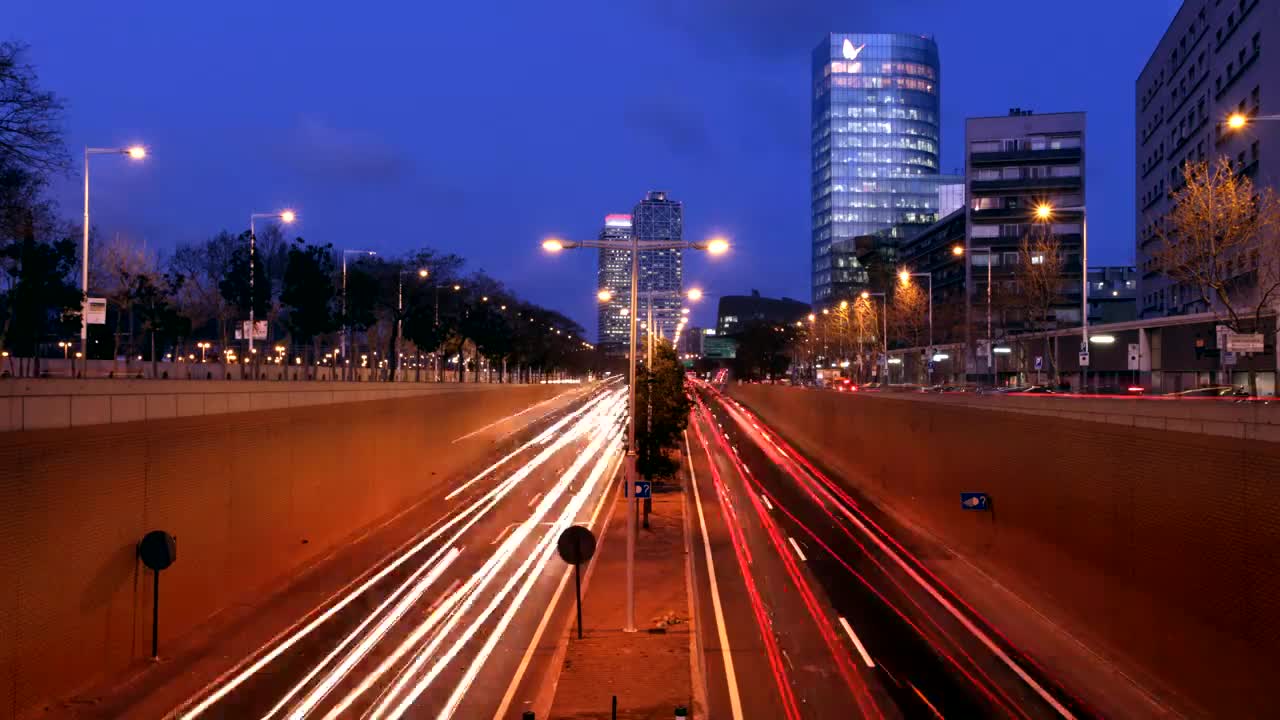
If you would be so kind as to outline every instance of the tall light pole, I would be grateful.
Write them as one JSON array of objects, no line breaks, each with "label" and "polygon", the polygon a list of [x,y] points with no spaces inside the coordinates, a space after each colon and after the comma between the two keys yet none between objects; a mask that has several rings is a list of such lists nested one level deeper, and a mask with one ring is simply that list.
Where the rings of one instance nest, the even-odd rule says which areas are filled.
[{"label": "tall light pole", "polygon": [[367,250],[347,249],[342,251],[342,294],[343,334],[342,351],[344,355],[344,367],[350,367],[351,350],[350,343],[350,334],[347,316],[347,259],[349,255],[353,254],[371,257],[376,255],[375,251]]},{"label": "tall light pole", "polygon": [[[1081,217],[1081,240],[1082,244],[1081,255],[1082,268],[1081,287],[1082,292],[1081,303],[1082,320],[1080,353],[1088,354],[1088,329],[1089,325],[1088,308],[1088,258],[1087,215],[1086,206],[1082,205],[1058,208],[1051,205],[1042,203],[1035,208],[1035,219],[1040,222],[1047,222],[1051,221],[1055,212],[1066,212],[1079,213]],[[1088,375],[1088,365],[1081,365],[1081,392],[1087,391]]]},{"label": "tall light pole", "polygon": [[[863,290],[861,294],[862,299],[868,299],[872,297],[879,297],[882,301],[882,335],[883,357],[881,365],[884,375],[880,381],[887,386],[888,363],[887,312],[887,293],[883,292],[872,292]],[[812,322],[814,316],[811,314],[809,317]]]},{"label": "tall light pole", "polygon": [[87,370],[88,351],[87,346],[87,310],[89,267],[90,208],[89,158],[93,155],[125,155],[134,160],[144,159],[148,152],[144,146],[136,145],[125,148],[84,148],[84,192],[82,262],[82,291],[84,295],[82,302],[82,318],[80,338],[81,349]]},{"label": "tall light pole", "polygon": [[[628,400],[629,414],[626,462],[626,485],[624,489],[627,506],[627,556],[625,632],[635,632],[634,605],[634,563],[636,530],[634,489],[637,476],[636,421],[636,374],[639,253],[646,250],[672,250],[689,249],[704,250],[713,255],[721,255],[729,250],[729,242],[721,236],[698,242],[655,240],[639,240],[633,233],[629,242],[631,261],[631,283],[629,307],[629,383]],[[620,243],[600,240],[566,241],[556,238],[548,238],[541,244],[545,252],[557,253],[564,249],[583,248],[616,249]]]},{"label": "tall light pole", "polygon": [[296,213],[290,209],[284,211],[264,213],[251,213],[249,221],[249,239],[250,243],[249,262],[249,307],[248,348],[251,356],[254,350],[253,340],[256,327],[255,320],[255,308],[256,302],[255,289],[255,273],[256,251],[255,220],[268,218],[277,219],[287,224],[293,223],[296,219]]},{"label": "tall light pole", "polygon": [[[992,247],[975,247],[971,246],[968,251],[972,254],[984,253],[987,259],[986,308],[986,336],[988,365],[992,373],[992,387],[996,387],[997,381],[994,366],[992,327]],[[952,249],[953,255],[960,256],[965,254],[965,246],[956,244]],[[966,310],[970,295],[966,286]]]},{"label": "tall light pole", "polygon": [[928,279],[928,319],[929,347],[928,351],[929,371],[930,376],[932,376],[932,370],[931,366],[934,352],[933,315],[932,276],[930,272],[912,272],[905,269],[900,271],[898,275],[899,279],[903,285],[909,285],[911,277],[924,277]]},{"label": "tall light pole", "polygon": [[[397,339],[394,362],[394,372],[398,372],[402,353],[403,334],[402,327],[403,305],[403,281],[406,270],[402,266],[398,272],[397,318]],[[430,274],[427,268],[419,268],[417,271],[418,277],[424,279]]]}]

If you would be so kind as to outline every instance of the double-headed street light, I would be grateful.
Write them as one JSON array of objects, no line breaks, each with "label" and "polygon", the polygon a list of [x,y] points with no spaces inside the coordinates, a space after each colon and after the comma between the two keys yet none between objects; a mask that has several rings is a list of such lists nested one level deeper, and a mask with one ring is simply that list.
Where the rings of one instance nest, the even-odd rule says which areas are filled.
[{"label": "double-headed street light", "polygon": [[256,247],[255,226],[255,219],[277,219],[286,224],[292,224],[297,218],[295,211],[289,210],[264,213],[251,213],[249,223],[249,239],[250,243],[249,264],[249,312],[248,347],[251,354],[254,348],[253,341],[256,328],[255,319],[255,311],[256,299],[254,290],[255,280]]},{"label": "double-headed street light", "polygon": [[[986,311],[986,336],[988,365],[992,372],[992,388],[996,386],[998,382],[994,367],[994,360],[991,349],[994,345],[994,340],[992,336],[992,271],[993,261],[992,247],[970,247],[969,252],[973,254],[985,254],[987,258]],[[964,245],[957,244],[951,249],[954,256],[963,256],[966,250]],[[966,324],[967,322],[967,310],[970,298],[970,291],[966,287]],[[966,343],[968,339],[967,335],[968,331],[966,328]]]},{"label": "double-headed street light", "polygon": [[629,383],[628,400],[629,414],[626,462],[626,486],[624,490],[627,501],[627,559],[625,632],[635,632],[634,589],[635,521],[634,502],[634,490],[637,477],[636,416],[636,352],[639,285],[639,255],[640,251],[693,249],[706,251],[715,257],[729,251],[729,241],[722,237],[714,237],[704,241],[693,242],[673,240],[641,240],[633,234],[629,241],[624,242],[601,240],[568,241],[553,237],[545,239],[542,243],[543,250],[549,253],[557,253],[563,250],[579,248],[618,249],[625,247],[629,248],[631,260],[629,311]]},{"label": "double-headed street light", "polygon": [[89,160],[91,155],[124,155],[134,160],[146,159],[148,152],[145,146],[135,145],[124,148],[84,148],[84,193],[82,263],[82,288],[84,299],[82,304],[81,349],[87,365],[87,327],[88,321],[86,311],[88,294],[90,218],[90,207]]}]

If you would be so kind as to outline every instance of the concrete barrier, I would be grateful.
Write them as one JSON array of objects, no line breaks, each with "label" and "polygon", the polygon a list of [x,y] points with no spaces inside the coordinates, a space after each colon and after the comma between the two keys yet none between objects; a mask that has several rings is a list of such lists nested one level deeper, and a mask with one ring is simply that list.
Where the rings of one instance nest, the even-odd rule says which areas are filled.
[{"label": "concrete barrier", "polygon": [[[1129,416],[1133,422],[1113,422],[1088,403],[1117,401],[1042,399],[1018,408],[974,405],[982,399],[922,400],[885,394],[847,394],[765,385],[733,386],[731,393],[846,483],[938,538],[1108,657],[1217,717],[1261,717],[1274,706],[1280,673],[1280,483],[1280,443],[1139,424],[1135,418],[1188,412],[1189,404],[1126,404],[1152,414]],[[959,492],[982,491],[992,495],[992,513],[961,511]],[[1224,415],[1263,410],[1197,407]]]},{"label": "concrete barrier", "polygon": [[[135,558],[135,545],[146,531],[163,528],[178,537],[179,560],[163,577],[161,641],[184,634],[220,610],[272,590],[293,572],[481,460],[493,446],[489,432],[461,439],[488,424],[573,388],[556,385],[435,387],[429,393],[354,402],[293,404],[292,392],[235,398],[243,393],[173,393],[146,382],[158,392],[133,394],[135,408],[146,420],[0,433],[0,717],[14,717],[150,654],[151,575]],[[103,418],[104,408],[90,409],[98,396],[88,395],[51,414]],[[217,414],[183,413],[182,408],[194,398]]]}]

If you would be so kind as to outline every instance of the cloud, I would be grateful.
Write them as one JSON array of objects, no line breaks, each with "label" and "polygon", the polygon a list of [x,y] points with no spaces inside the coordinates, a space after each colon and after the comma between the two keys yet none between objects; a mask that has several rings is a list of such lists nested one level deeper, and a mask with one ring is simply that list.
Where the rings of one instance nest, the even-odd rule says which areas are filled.
[{"label": "cloud", "polygon": [[689,105],[679,104],[665,97],[630,101],[624,110],[623,119],[628,127],[659,143],[674,156],[691,159],[709,160],[716,155],[715,146],[702,112]]},{"label": "cloud", "polygon": [[412,165],[407,155],[371,133],[361,130],[341,129],[314,117],[302,117],[283,143],[281,153],[285,162],[304,175],[330,180],[366,185],[389,186],[403,182],[411,172]]}]

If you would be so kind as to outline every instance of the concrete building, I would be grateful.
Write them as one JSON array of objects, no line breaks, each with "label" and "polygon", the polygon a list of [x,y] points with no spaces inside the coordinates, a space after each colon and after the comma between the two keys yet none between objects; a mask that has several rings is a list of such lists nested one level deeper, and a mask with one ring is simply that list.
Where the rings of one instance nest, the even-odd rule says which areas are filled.
[{"label": "concrete building", "polygon": [[[638,285],[641,293],[640,312],[645,313],[646,297],[651,298],[654,310],[654,325],[664,338],[671,339],[680,318],[680,309],[683,302],[682,251],[677,249],[641,251],[640,256],[640,277]],[[644,199],[636,204],[632,213],[632,231],[639,240],[681,240],[683,236],[683,206],[679,201],[671,200],[664,191],[649,191]]]},{"label": "concrete building", "polygon": [[866,285],[866,276],[858,264],[854,238],[893,228],[900,223],[930,223],[936,218],[938,207],[940,61],[936,44],[930,36],[913,34],[855,34],[831,33],[813,50],[811,80],[812,221],[811,272],[812,302],[825,303],[857,292]]},{"label": "concrete building", "polygon": [[1091,325],[1133,321],[1137,319],[1138,275],[1136,266],[1091,266],[1088,271],[1089,281],[1089,319]]},{"label": "concrete building", "polygon": [[790,298],[774,298],[762,297],[758,290],[752,290],[750,295],[746,296],[727,295],[720,298],[718,305],[716,336],[735,336],[753,323],[765,323],[775,325],[789,325],[804,319],[810,313],[810,305]]},{"label": "concrete building", "polygon": [[598,251],[597,290],[609,290],[612,296],[609,301],[599,303],[597,311],[598,328],[596,345],[603,351],[610,354],[625,353],[629,338],[629,325],[626,313],[629,305],[631,260],[629,247],[632,231],[632,216],[627,214],[608,214],[599,236],[600,241],[617,242],[618,248],[602,248]]},{"label": "concrete building", "polygon": [[[1249,123],[1239,130],[1228,129],[1225,120],[1233,112],[1249,116],[1276,113],[1280,106],[1280,54],[1261,55],[1262,43],[1280,37],[1280,3],[1257,0],[1187,0],[1181,7],[1135,81],[1136,257],[1140,273],[1139,312],[1143,318],[1208,311],[1196,291],[1179,286],[1158,270],[1151,257],[1159,242],[1154,228],[1171,207],[1170,195],[1182,185],[1182,166],[1189,161],[1213,162],[1224,155],[1259,187],[1275,187],[1280,179],[1280,121]],[[1240,293],[1252,292],[1248,270],[1241,270]]]},{"label": "concrete building", "polygon": [[[1051,327],[1078,326],[1081,322],[1083,209],[1085,194],[1085,114],[1081,112],[1038,114],[1014,107],[1006,116],[967,118],[966,123],[966,156],[969,214],[965,258],[971,328],[980,316],[984,321],[979,339],[985,335],[985,313],[976,316],[975,304],[986,301],[989,264],[994,296],[1014,289],[1020,249],[1025,239],[1046,232],[1057,242],[1062,266],[1062,290],[1059,302],[1052,309]],[[1008,313],[1005,325],[1010,332],[1030,329],[1031,322],[1016,313]],[[1050,218],[1040,218],[1035,211],[1042,206],[1054,208]]]}]

